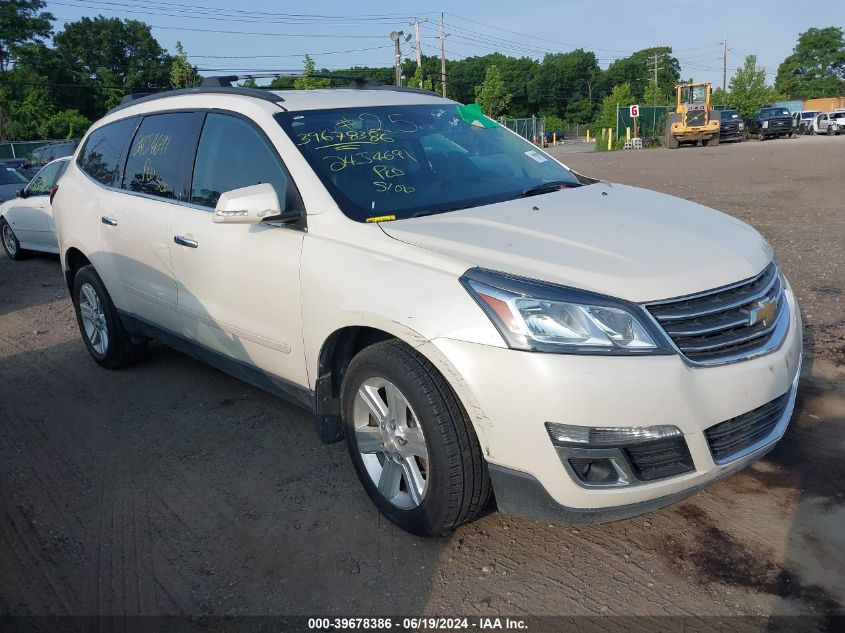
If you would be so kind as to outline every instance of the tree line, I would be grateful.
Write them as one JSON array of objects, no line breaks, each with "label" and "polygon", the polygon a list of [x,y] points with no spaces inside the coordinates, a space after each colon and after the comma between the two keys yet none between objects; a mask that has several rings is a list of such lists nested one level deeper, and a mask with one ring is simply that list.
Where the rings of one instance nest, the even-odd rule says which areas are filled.
[{"label": "tree line", "polygon": [[[55,19],[42,0],[4,0],[0,5],[0,139],[78,138],[89,125],[131,92],[149,92],[196,85],[201,79],[179,43],[175,54],[169,54],[158,42],[143,21],[101,17],[85,17],[54,32]],[[669,46],[654,46],[617,60],[602,70],[594,53],[583,49],[551,54],[538,59],[496,53],[446,61],[447,96],[463,103],[478,101],[490,116],[528,117],[534,115],[545,117],[547,129],[561,129],[570,125],[590,123],[600,127],[615,103],[672,104],[674,84],[681,80],[681,64]],[[773,86],[766,83],[765,72],[750,55],[732,77],[728,91],[715,90],[714,102],[735,107],[747,117],[756,108],[781,98],[833,96],[845,93],[845,42],[841,27],[813,28],[801,34],[792,53],[780,64]],[[402,63],[404,84],[438,90],[442,81],[439,58],[424,55],[420,67],[410,58]],[[314,60],[306,55],[302,78],[275,78],[270,87],[277,89],[306,89],[340,84],[344,82],[311,76],[330,72],[318,69]],[[374,78],[386,83],[393,83],[394,67],[353,66],[330,74]],[[653,64],[656,57],[659,68],[654,82]]]}]

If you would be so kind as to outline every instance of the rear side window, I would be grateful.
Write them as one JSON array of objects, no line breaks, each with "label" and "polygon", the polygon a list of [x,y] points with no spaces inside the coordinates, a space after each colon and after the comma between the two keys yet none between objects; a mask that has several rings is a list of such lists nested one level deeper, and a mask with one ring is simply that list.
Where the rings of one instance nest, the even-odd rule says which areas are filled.
[{"label": "rear side window", "polygon": [[120,160],[127,141],[138,119],[133,117],[112,123],[99,128],[91,133],[79,155],[78,162],[80,168],[93,178],[103,184],[109,186],[113,185],[118,172]]},{"label": "rear side window", "polygon": [[143,119],[129,149],[122,187],[127,190],[170,199],[178,199],[183,198],[184,183],[190,170],[191,160],[203,114],[192,112],[178,112],[147,116]]},{"label": "rear side window", "polygon": [[292,209],[296,203],[290,199],[296,199],[288,178],[275,153],[261,133],[251,124],[237,117],[211,113],[206,118],[197,152],[191,190],[191,203],[214,208],[221,194],[228,191],[261,183],[268,183],[273,186],[284,209]]}]

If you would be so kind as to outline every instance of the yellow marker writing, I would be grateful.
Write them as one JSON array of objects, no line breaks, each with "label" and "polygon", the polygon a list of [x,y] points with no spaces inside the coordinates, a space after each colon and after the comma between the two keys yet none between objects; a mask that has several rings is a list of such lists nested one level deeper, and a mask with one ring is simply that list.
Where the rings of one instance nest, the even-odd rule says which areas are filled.
[{"label": "yellow marker writing", "polygon": [[367,223],[375,223],[385,221],[391,221],[396,219],[396,215],[385,215],[381,216],[378,216],[365,219]]}]

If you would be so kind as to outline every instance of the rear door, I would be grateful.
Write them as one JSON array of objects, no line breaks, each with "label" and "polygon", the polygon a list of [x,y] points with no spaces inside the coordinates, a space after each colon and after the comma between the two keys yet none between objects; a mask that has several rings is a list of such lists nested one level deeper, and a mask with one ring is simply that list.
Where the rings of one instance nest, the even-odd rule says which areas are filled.
[{"label": "rear door", "polygon": [[117,181],[118,187],[104,191],[101,204],[100,242],[108,273],[120,288],[123,309],[139,319],[176,334],[181,327],[176,307],[176,287],[170,258],[169,243],[172,239],[171,224],[177,203],[185,198],[185,188],[202,119],[202,113],[181,111],[144,116],[127,149],[125,167]]},{"label": "rear door", "polygon": [[189,205],[179,205],[173,220],[169,244],[176,280],[183,335],[207,351],[250,366],[299,385],[307,385],[301,329],[299,263],[305,232],[299,227],[268,224],[248,225],[212,223],[212,213],[221,193],[260,183],[269,183],[274,186],[284,210],[302,209],[301,200],[277,152],[261,130],[251,121],[238,115],[216,111],[207,114],[195,157]]}]

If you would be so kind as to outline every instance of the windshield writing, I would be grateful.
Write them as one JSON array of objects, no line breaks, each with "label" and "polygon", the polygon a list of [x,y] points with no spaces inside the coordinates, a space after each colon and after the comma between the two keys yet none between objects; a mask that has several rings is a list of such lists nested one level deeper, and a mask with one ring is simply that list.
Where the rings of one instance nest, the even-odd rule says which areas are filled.
[{"label": "windshield writing", "polygon": [[523,139],[500,127],[482,127],[482,123],[464,119],[455,105],[418,105],[283,113],[277,119],[331,193],[345,214],[358,221],[384,217],[399,219],[498,202],[516,197],[527,189],[553,181],[576,186],[580,183],[571,173]]}]

